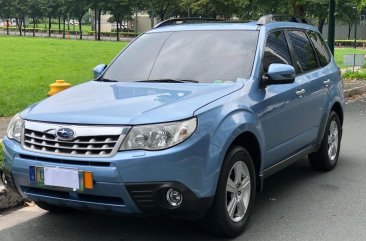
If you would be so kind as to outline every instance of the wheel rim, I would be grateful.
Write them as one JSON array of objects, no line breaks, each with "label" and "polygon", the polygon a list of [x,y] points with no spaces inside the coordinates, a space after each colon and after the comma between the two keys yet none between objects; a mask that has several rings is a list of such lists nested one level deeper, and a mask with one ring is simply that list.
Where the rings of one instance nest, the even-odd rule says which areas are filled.
[{"label": "wheel rim", "polygon": [[249,170],[247,166],[244,162],[240,161],[233,166],[229,174],[226,186],[226,206],[228,214],[230,218],[233,222],[240,222],[244,217],[246,213],[248,206],[250,198],[251,190],[251,184]]},{"label": "wheel rim", "polygon": [[336,161],[337,153],[338,155],[339,141],[339,132],[337,122],[333,120],[330,125],[329,129],[328,142],[328,156],[332,163],[333,163]]}]

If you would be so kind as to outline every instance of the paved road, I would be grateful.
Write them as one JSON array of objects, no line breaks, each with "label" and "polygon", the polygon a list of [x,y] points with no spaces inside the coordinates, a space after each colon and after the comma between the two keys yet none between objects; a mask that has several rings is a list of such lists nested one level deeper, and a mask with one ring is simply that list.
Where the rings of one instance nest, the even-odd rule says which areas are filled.
[{"label": "paved road", "polygon": [[[313,171],[305,159],[282,171],[266,180],[263,193],[258,195],[255,210],[250,224],[245,234],[233,240],[287,241],[305,240],[303,241],[320,240],[335,241],[339,240],[356,241],[366,241],[366,150],[365,146],[366,126],[366,97],[353,103],[347,105],[347,116],[345,121],[343,145],[339,165],[332,173],[321,173]],[[0,240],[5,241],[12,240],[17,241],[28,240],[102,240],[127,241],[150,240],[220,240],[201,231],[197,224],[185,221],[162,218],[134,218],[103,214],[79,212],[58,215],[45,212],[35,207],[17,210],[0,216]]]}]

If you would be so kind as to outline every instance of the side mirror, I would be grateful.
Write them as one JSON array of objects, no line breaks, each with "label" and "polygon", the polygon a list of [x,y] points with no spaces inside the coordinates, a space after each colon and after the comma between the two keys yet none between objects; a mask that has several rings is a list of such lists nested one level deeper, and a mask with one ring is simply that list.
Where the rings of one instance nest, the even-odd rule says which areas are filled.
[{"label": "side mirror", "polygon": [[97,65],[93,70],[93,75],[94,79],[96,79],[102,74],[105,69],[106,69],[107,65],[103,64],[99,64],[101,65]]},{"label": "side mirror", "polygon": [[283,84],[287,84],[292,83],[295,81],[296,72],[293,66],[285,64],[272,64],[269,66],[268,73],[263,77],[263,81],[265,85]]}]

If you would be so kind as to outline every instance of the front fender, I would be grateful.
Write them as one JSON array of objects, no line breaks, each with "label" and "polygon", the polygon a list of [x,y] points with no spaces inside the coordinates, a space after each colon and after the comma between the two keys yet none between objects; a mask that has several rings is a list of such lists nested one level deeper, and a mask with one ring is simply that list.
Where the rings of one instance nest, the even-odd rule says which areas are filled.
[{"label": "front fender", "polygon": [[[253,134],[258,140],[260,145],[262,145],[260,135],[260,123],[253,113],[244,109],[237,109],[226,115],[220,122],[216,123],[214,119],[210,118],[202,118],[205,126],[207,127],[206,134],[209,135],[211,140],[208,149],[208,159],[205,163],[204,171],[206,179],[212,179],[207,183],[211,183],[212,193],[213,195],[215,193],[222,165],[226,154],[235,139],[244,133],[249,132]],[[206,113],[205,115],[213,116]],[[262,171],[262,164],[261,169]]]}]

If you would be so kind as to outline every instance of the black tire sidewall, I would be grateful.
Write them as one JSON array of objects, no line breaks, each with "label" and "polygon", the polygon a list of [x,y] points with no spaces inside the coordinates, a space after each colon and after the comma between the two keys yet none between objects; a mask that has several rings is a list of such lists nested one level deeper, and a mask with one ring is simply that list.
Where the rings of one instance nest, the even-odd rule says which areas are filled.
[{"label": "black tire sidewall", "polygon": [[[333,111],[330,114],[329,120],[328,121],[326,131],[323,140],[322,146],[322,150],[324,157],[325,159],[326,157],[327,162],[326,164],[328,165],[330,169],[333,169],[336,165],[338,161],[340,151],[342,135],[342,130],[339,118],[337,114]],[[330,159],[328,153],[328,137],[331,123],[333,122],[331,121],[335,121],[337,125],[338,131],[338,146],[336,156],[334,164]]]},{"label": "black tire sidewall", "polygon": [[[315,153],[310,155],[309,158],[312,165],[315,169],[323,171],[329,171],[334,169],[338,162],[339,155],[340,153],[342,134],[342,129],[341,125],[340,120],[336,112],[332,111],[329,116],[327,124],[319,151]],[[328,139],[330,127],[332,121],[335,121],[337,125],[338,131],[338,145],[337,154],[335,160],[336,161],[331,161],[328,154]]]},{"label": "black tire sidewall", "polygon": [[[236,236],[242,232],[248,224],[252,210],[254,205],[256,192],[256,182],[255,171],[252,159],[250,155],[246,149],[242,147],[233,147],[229,152],[225,159],[220,176],[217,190],[214,205],[218,212],[220,220],[215,220],[222,222],[222,228],[225,234],[229,236]],[[226,186],[229,174],[234,165],[240,161],[244,162],[247,166],[249,171],[251,184],[251,189],[250,198],[246,213],[244,217],[241,221],[236,223],[231,220],[227,212],[226,199]]]}]

